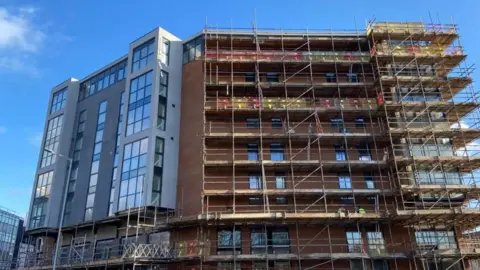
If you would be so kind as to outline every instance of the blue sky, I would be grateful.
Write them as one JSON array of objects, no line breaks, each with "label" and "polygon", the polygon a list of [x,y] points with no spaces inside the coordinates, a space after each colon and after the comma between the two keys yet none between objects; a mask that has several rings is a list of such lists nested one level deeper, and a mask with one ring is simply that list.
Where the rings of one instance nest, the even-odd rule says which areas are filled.
[{"label": "blue sky", "polygon": [[377,21],[387,20],[392,21],[421,20],[429,22],[429,10],[435,22],[450,23],[452,16],[460,26],[461,40],[469,56],[469,63],[474,64],[480,57],[478,30],[480,1],[407,0],[397,1],[378,0],[374,1],[329,1],[321,0],[284,2],[279,0],[233,1],[167,1],[153,0],[149,1],[91,0],[38,0],[34,1],[14,0],[0,0],[0,152],[0,184],[0,206],[6,207],[23,215],[27,212],[39,150],[49,92],[52,87],[70,77],[81,79],[90,73],[125,54],[129,43],[159,25],[181,38],[186,38],[201,30],[207,21],[211,26],[228,27],[232,21],[234,27],[250,28],[256,8],[258,28],[268,28],[353,29],[356,21],[360,30],[365,29],[365,20],[375,17]]}]

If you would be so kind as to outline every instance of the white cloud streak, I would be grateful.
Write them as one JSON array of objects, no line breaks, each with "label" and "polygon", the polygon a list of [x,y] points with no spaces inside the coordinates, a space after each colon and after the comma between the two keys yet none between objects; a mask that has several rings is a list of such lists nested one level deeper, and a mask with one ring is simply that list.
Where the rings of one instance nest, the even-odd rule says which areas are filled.
[{"label": "white cloud streak", "polygon": [[5,8],[0,7],[0,48],[14,49],[26,52],[37,52],[42,45],[47,35],[42,31],[36,28],[35,24],[32,21],[32,17],[38,9],[31,7],[20,8],[17,12],[11,12]]}]

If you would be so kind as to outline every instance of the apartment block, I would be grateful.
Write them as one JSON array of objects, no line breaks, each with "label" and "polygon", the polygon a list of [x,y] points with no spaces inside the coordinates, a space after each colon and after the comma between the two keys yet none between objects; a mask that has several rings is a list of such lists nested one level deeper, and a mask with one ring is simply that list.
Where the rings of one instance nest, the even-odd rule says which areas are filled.
[{"label": "apartment block", "polygon": [[36,247],[27,256],[26,269],[81,269],[372,269],[473,270],[480,255],[480,240],[473,232],[480,222],[478,169],[480,158],[472,143],[479,138],[478,94],[472,85],[471,70],[455,24],[372,22],[364,29],[333,31],[308,30],[302,31],[206,28],[186,40],[181,40],[159,28],[131,43],[127,55],[82,80],[69,79],[52,90],[32,201],[28,238]]},{"label": "apartment block", "polygon": [[24,232],[24,220],[14,212],[10,210],[0,207],[0,269],[13,269],[16,267],[16,263],[18,259],[20,243]]}]

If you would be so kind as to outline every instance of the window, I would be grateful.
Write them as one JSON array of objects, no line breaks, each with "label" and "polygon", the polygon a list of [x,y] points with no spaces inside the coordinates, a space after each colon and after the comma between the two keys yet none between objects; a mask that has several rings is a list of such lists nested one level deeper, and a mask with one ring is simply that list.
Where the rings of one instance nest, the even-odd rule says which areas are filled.
[{"label": "window", "polygon": [[359,81],[358,75],[355,73],[349,73],[347,74],[348,80],[348,82],[353,83],[358,83]]},{"label": "window", "polygon": [[50,194],[51,185],[53,178],[53,171],[51,171],[38,175],[36,185],[35,198],[44,197],[48,197]]},{"label": "window", "polygon": [[255,73],[253,72],[249,72],[245,73],[245,82],[255,82]]},{"label": "window", "polygon": [[118,64],[117,78],[117,82],[118,81],[125,79],[126,75],[126,65],[127,63],[128,62],[124,61]]},{"label": "window", "polygon": [[374,196],[370,196],[368,197],[367,198],[368,205],[369,204],[377,205],[377,198]]},{"label": "window", "polygon": [[368,172],[365,172],[364,174],[364,178],[367,190],[368,189],[373,189],[375,188],[375,184],[372,173]]},{"label": "window", "polygon": [[430,249],[434,248],[437,249],[456,249],[458,248],[455,237],[455,233],[452,231],[416,231],[415,234],[416,242],[419,248]]},{"label": "window", "polygon": [[247,150],[248,160],[258,160],[258,145],[256,144],[248,144],[247,146]]},{"label": "window", "polygon": [[282,128],[282,122],[280,118],[272,118],[272,128]]},{"label": "window", "polygon": [[358,260],[359,259],[355,260],[350,260],[350,268],[351,270],[355,270],[364,269],[362,260]]},{"label": "window", "polygon": [[330,121],[331,125],[332,128],[336,128],[343,129],[344,127],[344,123],[343,118],[332,118],[328,121]]},{"label": "window", "polygon": [[249,197],[248,200],[250,205],[262,205],[263,203],[263,199],[260,197]]},{"label": "window", "polygon": [[[63,124],[63,115],[60,115],[48,121],[47,130],[45,139],[44,148],[42,153],[41,168],[51,165],[55,162],[56,156],[51,152],[56,152],[58,147],[61,132]],[[44,149],[48,149],[48,151],[46,150]]]},{"label": "window", "polygon": [[276,189],[286,189],[285,175],[276,174]]},{"label": "window", "polygon": [[355,119],[355,124],[356,128],[365,128],[364,118],[360,116],[357,116]]},{"label": "window", "polygon": [[161,130],[165,130],[166,124],[166,98],[161,96],[159,96],[158,103],[157,122],[157,128]]},{"label": "window", "polygon": [[120,211],[128,208],[137,207],[142,205],[141,201],[143,193],[143,188],[146,171],[148,141],[148,137],[143,139],[124,145],[124,154],[122,168],[119,203],[118,207]]},{"label": "window", "polygon": [[99,163],[101,153],[102,145],[104,124],[106,119],[107,101],[102,101],[99,105],[97,121],[97,127],[95,137],[95,142],[93,154],[92,159],[90,177],[89,181],[89,185],[85,210],[84,220],[87,221],[92,219],[93,215],[93,209],[94,205],[96,188],[98,180]]},{"label": "window", "polygon": [[128,112],[127,117],[126,136],[128,136],[137,133],[150,127],[150,110],[152,87],[152,78],[153,74],[151,70],[150,72],[144,74],[139,76],[131,81],[130,88]]},{"label": "window", "polygon": [[163,42],[162,40],[161,55],[161,60],[163,64],[169,65],[169,61],[170,45],[170,41],[164,37],[162,37]]},{"label": "window", "polygon": [[160,74],[160,85],[159,94],[160,96],[167,97],[168,89],[168,82],[169,74],[166,72],[162,70]]},{"label": "window", "polygon": [[163,167],[164,145],[164,139],[157,136],[155,144],[154,168],[154,174],[152,186],[152,204],[159,205],[160,205],[162,181],[163,177]]},{"label": "window", "polygon": [[338,81],[336,79],[336,75],[333,73],[328,73],[327,72],[326,77],[327,82],[331,82],[330,83]]},{"label": "window", "polygon": [[[346,234],[347,242],[348,246],[348,250],[349,252],[358,253],[362,252],[362,240],[361,233],[359,232],[347,231]],[[361,269],[363,268],[358,268]]]},{"label": "window", "polygon": [[62,109],[64,106],[66,102],[67,94],[67,87],[64,88],[58,91],[53,94],[52,102],[50,110],[50,113],[53,113]]},{"label": "window", "polygon": [[267,241],[267,233],[264,228],[253,228],[251,232],[251,249],[253,254],[260,253],[264,253],[266,249]]},{"label": "window", "polygon": [[353,205],[354,203],[353,197],[351,196],[348,196],[344,197],[340,197],[340,203],[346,205]]},{"label": "window", "polygon": [[228,249],[241,250],[241,234],[240,230],[226,229],[222,229],[217,232],[218,246],[218,251]]},{"label": "window", "polygon": [[375,254],[383,254],[385,251],[385,243],[382,232],[367,232],[367,237],[368,247],[369,251],[374,253]]},{"label": "window", "polygon": [[202,36],[190,41],[183,45],[183,64],[187,63],[194,60],[203,55],[203,47],[204,41]]},{"label": "window", "polygon": [[248,119],[247,120],[247,128],[251,128],[253,129],[260,128],[260,124],[259,119],[254,118],[250,118]]},{"label": "window", "polygon": [[284,160],[284,150],[282,145],[278,143],[272,143],[270,146],[271,160],[277,161]]},{"label": "window", "polygon": [[388,270],[388,262],[384,260],[372,260],[372,269],[375,270]]},{"label": "window", "polygon": [[278,254],[279,253],[290,253],[290,244],[288,228],[278,227],[268,227],[266,228],[252,228],[251,235],[251,248],[252,254],[262,254],[266,252]]},{"label": "window", "polygon": [[346,175],[339,175],[338,178],[339,183],[339,187],[342,189],[351,189],[352,187],[351,179],[350,176]]},{"label": "window", "polygon": [[336,145],[335,148],[335,152],[336,160],[339,161],[346,160],[346,153],[345,149],[343,145]]},{"label": "window", "polygon": [[267,72],[266,78],[267,80],[267,82],[278,82],[280,81],[280,77],[278,73],[273,73]]},{"label": "window", "polygon": [[359,160],[369,161],[372,160],[371,150],[368,144],[359,144],[358,147]]},{"label": "window", "polygon": [[146,66],[150,64],[154,61],[154,57],[155,47],[154,49],[155,40],[153,37],[152,39],[135,48],[133,51],[132,72],[135,72]]},{"label": "window", "polygon": [[288,204],[288,199],[285,197],[276,197],[276,204],[280,205],[284,205]]},{"label": "window", "polygon": [[249,176],[249,188],[252,189],[262,189],[262,186],[261,177],[257,175],[253,175]]},{"label": "window", "polygon": [[48,201],[44,198],[38,198],[40,199],[35,199],[33,204],[32,209],[30,216],[30,220],[29,225],[31,229],[36,228],[44,226],[45,215],[46,211],[46,206]]}]

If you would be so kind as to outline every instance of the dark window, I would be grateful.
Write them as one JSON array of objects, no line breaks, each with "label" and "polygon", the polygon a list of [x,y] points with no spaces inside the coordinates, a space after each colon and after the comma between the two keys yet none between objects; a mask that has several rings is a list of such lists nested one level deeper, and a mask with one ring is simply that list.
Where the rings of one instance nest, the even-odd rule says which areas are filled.
[{"label": "dark window", "polygon": [[384,260],[373,260],[372,263],[372,269],[375,270],[388,270],[388,262]]},{"label": "dark window", "polygon": [[154,61],[155,44],[155,40],[153,37],[152,39],[136,47],[133,51],[132,72],[135,72],[148,65]]},{"label": "dark window", "polygon": [[280,77],[278,73],[267,73],[266,78],[268,83],[269,82],[278,82],[280,81]]},{"label": "dark window", "polygon": [[358,147],[359,160],[363,160],[368,161],[372,160],[371,150],[368,144],[359,144]]},{"label": "dark window", "polygon": [[349,196],[345,197],[341,197],[340,199],[340,203],[343,204],[347,204],[352,205],[354,204],[353,197]]},{"label": "dark window", "polygon": [[284,205],[288,204],[288,202],[287,197],[276,197],[276,204]]},{"label": "dark window", "polygon": [[367,200],[368,204],[374,204],[374,206],[377,202],[377,198],[374,196],[369,196],[371,197],[367,197]]},{"label": "dark window", "polygon": [[241,249],[241,233],[239,230],[227,229],[222,229],[217,232],[218,245],[218,249]]},{"label": "dark window", "polygon": [[348,80],[349,82],[354,83],[358,83],[359,81],[358,75],[355,73],[349,73],[347,74]]},{"label": "dark window", "polygon": [[254,118],[251,118],[247,119],[247,128],[252,128],[252,129],[256,128],[260,128],[260,124],[259,119]]},{"label": "dark window", "polygon": [[248,197],[249,204],[252,205],[262,205],[263,203],[263,199],[260,197],[250,197],[249,199]]},{"label": "dark window", "polygon": [[332,118],[329,120],[331,124],[332,129],[333,128],[343,128],[344,126],[344,122],[342,118]]},{"label": "dark window", "polygon": [[204,41],[202,36],[190,41],[183,45],[183,64],[190,62],[190,61],[194,60],[203,55],[203,47]]},{"label": "dark window", "polygon": [[328,73],[327,72],[326,77],[327,82],[334,82],[338,81],[336,79],[336,75],[333,73]]},{"label": "dark window", "polygon": [[255,82],[255,73],[253,72],[248,72],[246,73],[245,74],[245,81],[248,82]]},{"label": "dark window", "polygon": [[364,118],[360,116],[358,116],[357,118],[356,116],[355,122],[356,128],[364,128],[365,126]]},{"label": "dark window", "polygon": [[50,110],[50,113],[53,113],[63,108],[66,102],[67,94],[67,87],[64,88],[58,91],[53,94],[52,102]]},{"label": "dark window", "polygon": [[272,128],[282,128],[282,123],[281,118],[272,118]]}]

